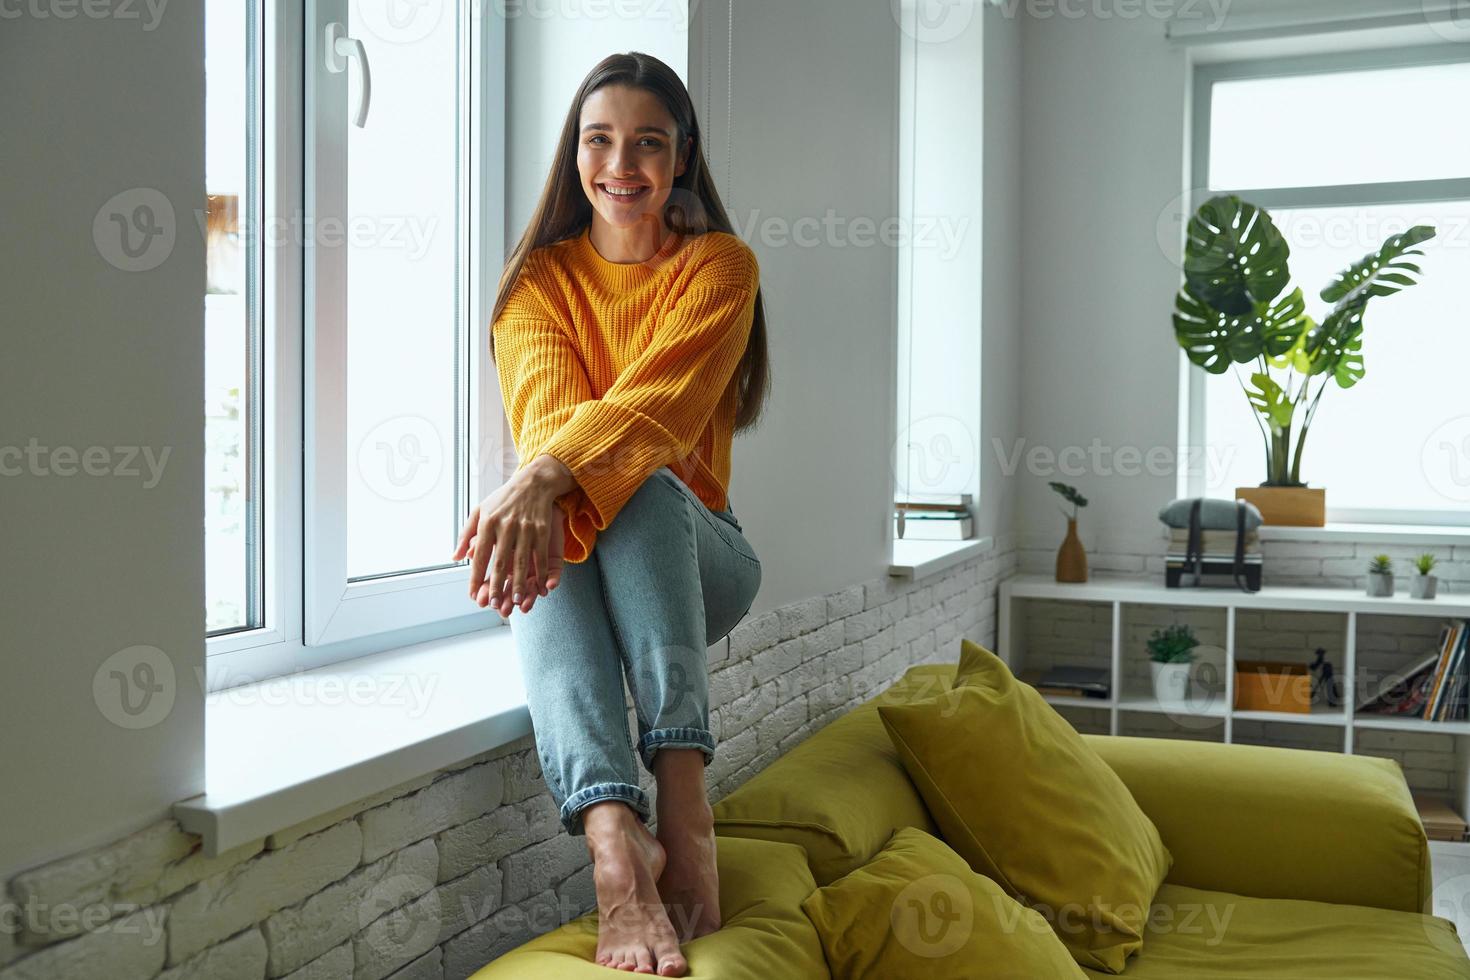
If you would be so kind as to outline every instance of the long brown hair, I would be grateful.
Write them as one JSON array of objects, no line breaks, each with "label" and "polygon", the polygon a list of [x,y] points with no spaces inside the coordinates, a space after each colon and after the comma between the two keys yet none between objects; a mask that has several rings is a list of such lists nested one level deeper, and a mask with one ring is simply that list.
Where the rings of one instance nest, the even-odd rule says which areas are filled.
[{"label": "long brown hair", "polygon": [[[618,84],[648,91],[660,99],[676,124],[676,147],[681,148],[693,137],[684,172],[675,179],[662,215],[667,227],[680,234],[697,235],[712,230],[735,234],[714,184],[705,159],[694,107],[682,80],[663,61],[639,51],[608,55],[589,72],[572,99],[541,196],[522,236],[510,254],[502,274],[491,319],[492,325],[499,317],[529,254],[535,249],[578,236],[592,223],[592,206],[582,189],[576,159],[579,120],[584,101],[603,86]],[[739,432],[756,424],[770,388],[770,381],[763,300],[758,287],[755,298],[754,316],[747,347],[733,377],[740,391],[734,431]],[[490,352],[494,359],[493,331]]]}]

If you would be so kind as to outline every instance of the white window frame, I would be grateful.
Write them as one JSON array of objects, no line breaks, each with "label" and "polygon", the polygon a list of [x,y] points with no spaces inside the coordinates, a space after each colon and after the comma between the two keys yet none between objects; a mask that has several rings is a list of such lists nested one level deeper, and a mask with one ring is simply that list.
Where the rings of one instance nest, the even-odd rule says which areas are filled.
[{"label": "white window frame", "polygon": [[[1346,207],[1470,200],[1470,177],[1301,187],[1235,188],[1210,189],[1209,168],[1213,85],[1226,80],[1277,78],[1318,73],[1389,69],[1470,62],[1470,45],[1432,44],[1202,64],[1194,66],[1192,82],[1190,215],[1210,196],[1232,193],[1270,210],[1298,208]],[[1453,510],[1335,507],[1328,504],[1327,523],[1439,526],[1470,525],[1470,514]],[[1190,363],[1181,349],[1180,358],[1185,375],[1188,446],[1206,446],[1206,371]],[[1203,467],[1191,467],[1183,481],[1182,496],[1202,496],[1207,492]]]},{"label": "white window frame", "polygon": [[[263,626],[206,638],[206,687],[210,692],[452,635],[506,625],[494,610],[476,610],[469,596],[467,565],[348,583],[345,562],[345,444],[341,436],[346,395],[341,376],[341,320],[321,296],[309,297],[308,246],[293,230],[314,228],[307,207],[310,108],[330,126],[349,126],[344,98],[331,108],[307,106],[306,70],[322,45],[307,25],[334,8],[345,23],[347,0],[314,0],[303,7],[288,0],[258,0],[262,10],[256,70],[260,82],[261,230],[273,239],[260,249],[264,326],[260,495],[265,516],[258,545],[263,555]],[[467,363],[462,420],[469,448],[468,474],[456,474],[472,503],[506,479],[510,462],[494,447],[510,445],[497,379],[488,351],[488,325],[505,253],[505,144],[501,120],[505,120],[505,21],[486,0],[474,0],[465,41],[470,68],[462,94],[471,99],[471,157],[479,165],[464,172],[462,189],[471,205],[469,316],[462,339]],[[306,315],[312,299],[319,300],[315,318]],[[309,365],[321,371],[315,379],[305,375]]]}]

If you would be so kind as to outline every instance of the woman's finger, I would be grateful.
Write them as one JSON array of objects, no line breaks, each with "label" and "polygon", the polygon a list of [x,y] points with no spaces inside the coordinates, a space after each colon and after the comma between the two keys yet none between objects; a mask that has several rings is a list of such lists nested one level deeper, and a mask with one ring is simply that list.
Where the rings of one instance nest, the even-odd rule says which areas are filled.
[{"label": "woman's finger", "polygon": [[452,561],[458,561],[462,559],[467,548],[479,525],[479,505],[476,505],[471,511],[460,533],[455,551],[452,557]]}]

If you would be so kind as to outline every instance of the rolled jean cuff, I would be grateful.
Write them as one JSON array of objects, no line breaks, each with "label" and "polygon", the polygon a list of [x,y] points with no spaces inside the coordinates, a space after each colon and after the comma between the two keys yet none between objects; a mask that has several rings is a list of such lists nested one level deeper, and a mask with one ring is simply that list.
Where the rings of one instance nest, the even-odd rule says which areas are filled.
[{"label": "rolled jean cuff", "polygon": [[593,784],[580,789],[565,800],[559,809],[559,816],[568,833],[575,836],[586,834],[580,811],[594,803],[606,800],[619,800],[632,806],[646,825],[650,817],[650,805],[646,792],[640,786],[618,782],[603,782]]},{"label": "rolled jean cuff", "polygon": [[706,767],[711,763],[715,749],[715,740],[708,730],[694,727],[655,728],[644,734],[637,742],[637,751],[645,767],[651,772],[654,753],[659,749],[668,747],[677,748],[698,748],[704,751],[704,763]]}]

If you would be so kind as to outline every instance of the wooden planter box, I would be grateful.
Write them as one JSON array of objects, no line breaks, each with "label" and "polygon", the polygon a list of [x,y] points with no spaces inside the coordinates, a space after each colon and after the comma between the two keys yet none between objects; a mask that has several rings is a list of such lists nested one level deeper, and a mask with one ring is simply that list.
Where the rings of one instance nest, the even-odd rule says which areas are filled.
[{"label": "wooden planter box", "polygon": [[1320,527],[1325,525],[1325,489],[1308,487],[1237,487],[1235,496],[1256,506],[1260,510],[1264,524],[1273,525]]},{"label": "wooden planter box", "polygon": [[1309,668],[1304,664],[1254,660],[1238,660],[1236,664],[1235,689],[1235,709],[1240,710],[1310,713],[1312,705],[1311,699],[1312,679]]}]

